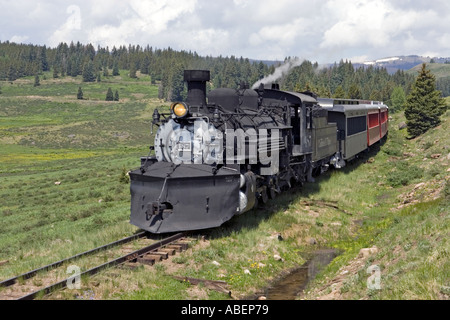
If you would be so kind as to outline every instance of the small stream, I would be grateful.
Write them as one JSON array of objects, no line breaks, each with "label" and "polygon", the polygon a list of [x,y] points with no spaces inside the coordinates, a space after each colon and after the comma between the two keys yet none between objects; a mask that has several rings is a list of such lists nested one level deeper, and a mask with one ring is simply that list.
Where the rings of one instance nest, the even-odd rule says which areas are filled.
[{"label": "small stream", "polygon": [[267,289],[265,295],[268,300],[294,300],[303,292],[310,280],[311,280],[338,255],[337,250],[333,249],[321,249],[314,252],[311,258],[304,264],[278,281],[271,287]]}]

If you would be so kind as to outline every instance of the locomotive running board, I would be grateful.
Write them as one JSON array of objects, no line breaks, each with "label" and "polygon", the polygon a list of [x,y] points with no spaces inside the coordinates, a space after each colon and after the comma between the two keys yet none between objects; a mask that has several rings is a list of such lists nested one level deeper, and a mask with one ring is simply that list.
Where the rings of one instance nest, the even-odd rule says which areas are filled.
[{"label": "locomotive running board", "polygon": [[232,218],[239,210],[240,172],[231,168],[223,167],[218,170],[210,165],[196,164],[176,164],[165,162],[156,162],[148,166],[144,174],[140,169],[130,172],[131,210],[130,223],[144,230],[154,233],[178,232],[188,230],[196,230],[217,227]]}]

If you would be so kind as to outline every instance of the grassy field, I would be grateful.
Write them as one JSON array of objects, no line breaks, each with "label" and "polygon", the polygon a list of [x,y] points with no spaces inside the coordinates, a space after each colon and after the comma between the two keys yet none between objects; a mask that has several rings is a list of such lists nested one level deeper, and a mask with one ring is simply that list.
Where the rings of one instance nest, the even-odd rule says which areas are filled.
[{"label": "grassy field", "polygon": [[[151,116],[154,107],[162,104],[157,98],[157,87],[151,86],[149,79],[132,80],[123,76],[110,78],[99,83],[87,84],[73,78],[42,80],[40,87],[33,87],[33,79],[22,79],[13,83],[5,82],[0,84],[2,91],[0,98],[0,178],[2,182],[0,194],[0,260],[9,260],[8,265],[0,269],[0,277],[4,278],[123,236],[136,231],[128,222],[129,212],[129,185],[121,183],[119,179],[123,172],[139,165],[139,156],[147,154],[150,142]],[[119,90],[120,102],[104,102],[108,87]],[[85,100],[76,100],[77,87],[82,86]]]},{"label": "grassy field", "polygon": [[[142,266],[131,271],[110,270],[83,281],[82,289],[75,292],[69,290],[47,297],[51,299],[83,299],[89,296],[98,299],[229,299],[228,295],[173,279],[173,275],[226,281],[235,299],[264,294],[264,289],[284,273],[304,263],[313,252],[320,248],[335,248],[341,253],[312,284],[303,299],[448,299],[450,286],[448,201],[450,192],[448,179],[450,134],[447,111],[441,126],[414,140],[407,140],[405,130],[398,130],[396,125],[405,119],[402,114],[393,114],[388,141],[340,171],[332,170],[302,188],[290,190],[265,206],[233,219],[220,228],[203,232],[205,240],[197,239],[189,250],[153,267]],[[1,83],[0,106],[0,261],[9,261],[0,266],[0,280],[132,234],[140,230],[129,224],[129,184],[121,182],[122,173],[139,165],[139,157],[148,153],[152,109],[166,104],[157,99],[157,86],[151,86],[149,78],[131,79],[121,70],[121,77],[112,77],[99,83],[85,84],[78,78],[52,79],[48,73],[39,87],[33,87],[34,78]],[[366,269],[375,263],[381,270],[381,290],[368,290]],[[119,90],[120,102],[104,102],[108,87]],[[376,246],[379,251],[367,259],[357,258],[361,248]],[[79,85],[83,89],[85,100],[76,100]]]}]

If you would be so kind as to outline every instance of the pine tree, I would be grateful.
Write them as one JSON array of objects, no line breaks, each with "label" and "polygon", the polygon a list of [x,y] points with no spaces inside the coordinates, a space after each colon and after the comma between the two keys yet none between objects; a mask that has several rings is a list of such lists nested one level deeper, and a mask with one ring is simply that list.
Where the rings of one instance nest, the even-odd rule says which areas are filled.
[{"label": "pine tree", "polygon": [[158,86],[158,99],[162,100],[163,98],[164,100],[164,87],[163,82],[160,82]]},{"label": "pine tree", "polygon": [[404,91],[402,87],[400,86],[399,86],[394,88],[391,95],[390,104],[390,109],[394,112],[396,112],[404,109],[406,102],[406,96]]},{"label": "pine tree", "polygon": [[118,64],[115,60],[113,67],[113,70],[112,75],[114,76],[116,76],[120,75],[119,70]]},{"label": "pine tree", "polygon": [[49,71],[49,65],[47,59],[46,50],[46,46],[44,45],[40,50],[40,55],[39,60],[40,66],[40,70],[45,71]]},{"label": "pine tree", "polygon": [[114,96],[114,101],[119,101],[119,95],[118,90],[116,90]]},{"label": "pine tree", "polygon": [[34,83],[34,87],[40,86],[40,80],[38,75],[36,75],[35,78]]},{"label": "pine tree", "polygon": [[436,90],[435,87],[436,77],[430,72],[432,71],[426,69],[426,65],[424,62],[410,94],[407,98],[405,112],[408,134],[412,137],[416,137],[424,133],[430,129],[440,124],[440,115],[442,115],[446,108],[444,99],[441,96],[441,92]]},{"label": "pine tree", "polygon": [[82,75],[83,79],[83,82],[95,82],[96,78],[96,76],[94,70],[94,66],[91,60],[90,62],[85,63],[83,67]]},{"label": "pine tree", "polygon": [[109,86],[106,96],[106,101],[114,101],[114,97],[112,89]]},{"label": "pine tree", "polygon": [[362,99],[362,95],[361,91],[359,87],[356,83],[352,83],[350,87],[349,86],[348,98],[351,99]]},{"label": "pine tree", "polygon": [[141,73],[144,74],[149,74],[150,60],[148,56],[149,55],[145,55],[141,66]]},{"label": "pine tree", "polygon": [[83,93],[81,87],[79,87],[77,95],[77,99],[82,100],[83,98]]},{"label": "pine tree", "polygon": [[80,73],[80,67],[79,62],[75,56],[74,55],[71,59],[70,64],[71,62],[71,70],[70,75],[73,77],[77,77]]},{"label": "pine tree", "polygon": [[136,73],[137,71],[136,66],[134,62],[131,62],[130,65],[130,72],[129,74],[130,78],[136,79],[137,77]]},{"label": "pine tree", "polygon": [[56,66],[54,66],[53,71],[53,78],[56,79],[58,78],[58,71]]},{"label": "pine tree", "polygon": [[380,91],[378,90],[373,90],[370,95],[369,98],[369,100],[376,101],[380,101],[382,100]]},{"label": "pine tree", "polygon": [[178,64],[173,67],[172,75],[169,78],[169,85],[172,89],[171,96],[169,100],[174,101],[182,101],[186,97],[187,93],[185,89],[184,79],[183,77],[183,73],[184,67],[180,64]]},{"label": "pine tree", "polygon": [[16,75],[16,71],[14,67],[11,64],[8,69],[8,73],[7,71],[8,77],[8,81],[13,81],[17,79]]},{"label": "pine tree", "polygon": [[70,75],[71,77],[72,73],[72,63],[70,59],[67,63],[67,67],[66,69],[67,75]]},{"label": "pine tree", "polygon": [[334,94],[333,97],[334,98],[342,99],[345,98],[346,94],[345,91],[341,85],[339,85],[336,89]]}]

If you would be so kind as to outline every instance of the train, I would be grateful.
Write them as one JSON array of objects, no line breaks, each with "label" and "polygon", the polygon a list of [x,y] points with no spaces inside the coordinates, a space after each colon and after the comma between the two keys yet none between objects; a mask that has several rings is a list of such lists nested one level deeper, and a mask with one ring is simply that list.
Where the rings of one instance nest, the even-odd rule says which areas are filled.
[{"label": "train", "polygon": [[231,219],[267,202],[291,187],[314,181],[314,177],[328,170],[330,166],[339,169],[386,137],[388,133],[388,107],[383,102],[366,100],[321,98],[311,92],[292,92],[280,90],[278,83],[262,84],[257,89],[250,89],[248,84],[242,82],[238,88],[218,88],[206,92],[207,83],[210,79],[210,70],[184,70],[184,80],[187,84],[187,99],[172,103],[167,113],[155,108],[151,124],[158,127],[148,155],[140,158],[140,167],[129,172],[131,200],[130,223],[151,233],[165,233],[206,229],[218,227]]}]

